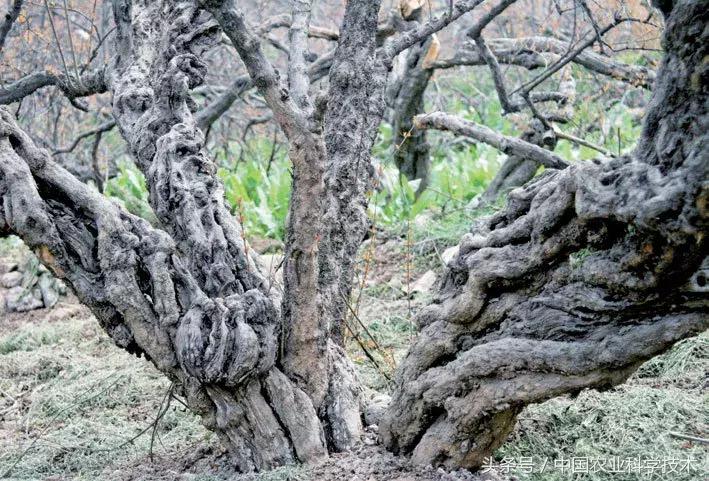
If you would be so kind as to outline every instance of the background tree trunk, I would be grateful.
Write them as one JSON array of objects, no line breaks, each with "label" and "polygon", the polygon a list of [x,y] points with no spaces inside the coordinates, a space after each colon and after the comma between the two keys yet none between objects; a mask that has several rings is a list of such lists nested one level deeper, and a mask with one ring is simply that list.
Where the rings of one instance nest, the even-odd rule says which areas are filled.
[{"label": "background tree trunk", "polygon": [[[502,165],[480,198],[481,204],[492,204],[503,194],[514,188],[524,185],[534,177],[539,167],[539,163],[534,160],[518,155],[510,155]],[[538,119],[532,119],[528,129],[519,137],[523,140],[530,143],[553,151],[556,145],[557,140],[553,132],[549,132]]]},{"label": "background tree trunk", "polygon": [[709,149],[707,67],[709,13],[703,0],[662,2],[667,21],[664,39],[665,54],[638,147],[631,157],[580,163],[561,171],[548,171],[527,186],[510,194],[507,207],[462,239],[458,256],[450,263],[437,298],[417,318],[422,330],[399,370],[393,400],[381,430],[386,446],[400,453],[412,453],[415,462],[475,468],[504,441],[524,405],[586,388],[607,388],[623,381],[645,360],[666,350],[676,341],[707,329],[708,290],[700,267],[707,257],[707,183]]},{"label": "background tree trunk", "polygon": [[[424,99],[426,89],[434,71],[426,66],[435,57],[439,47],[437,38],[432,36],[409,49],[403,57],[404,66],[401,73],[388,94],[393,111],[391,124],[393,129],[394,161],[400,173],[410,180],[420,179],[421,181],[417,189],[417,195],[421,194],[428,185],[430,166],[430,147],[426,138],[426,130],[420,129],[414,129],[413,118],[424,111]],[[407,16],[403,17],[405,21],[412,21],[421,22],[423,9],[423,3],[413,10],[406,10]],[[402,1],[401,5],[409,5]]]}]

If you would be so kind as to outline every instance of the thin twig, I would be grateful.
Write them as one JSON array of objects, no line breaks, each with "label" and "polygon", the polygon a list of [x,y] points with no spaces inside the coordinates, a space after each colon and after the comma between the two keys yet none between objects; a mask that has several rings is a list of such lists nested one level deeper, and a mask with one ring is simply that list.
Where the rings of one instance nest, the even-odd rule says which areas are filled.
[{"label": "thin twig", "polygon": [[592,143],[584,139],[575,136],[571,134],[566,133],[555,127],[554,132],[557,137],[570,141],[579,145],[582,145],[597,151],[609,157],[616,157],[616,154],[598,145]]},{"label": "thin twig", "polygon": [[61,59],[65,74],[67,78],[67,82],[71,87],[72,83],[71,76],[69,72],[67,64],[61,47],[56,29],[54,22],[53,17],[48,1],[44,0],[44,4],[45,4],[48,15],[49,20],[58,51]]},{"label": "thin twig", "polygon": [[357,342],[360,347],[363,351],[368,359],[370,360],[377,370],[388,382],[392,381],[389,375],[384,371],[356,333],[352,329],[347,322],[344,322],[345,326],[350,333]]},{"label": "thin twig", "polygon": [[396,363],[394,357],[380,346],[375,337],[374,337],[355,311],[347,299],[341,291],[344,301],[349,310],[355,319],[373,343],[375,347],[382,355],[385,359],[389,355],[391,367],[394,368],[396,367]]},{"label": "thin twig", "polygon": [[669,432],[669,435],[676,438],[681,439],[687,440],[703,444],[709,444],[709,439],[693,436],[675,432]]},{"label": "thin twig", "polygon": [[72,57],[74,70],[76,75],[79,86],[82,86],[82,80],[79,71],[78,63],[74,46],[73,39],[69,17],[69,11],[67,3],[67,0],[63,0],[63,4],[65,13],[65,20],[68,38],[70,48],[70,52]]},{"label": "thin twig", "polygon": [[[579,46],[532,80],[521,86],[511,93],[513,94],[518,92],[522,95],[529,92],[567,64],[589,47],[596,42],[596,36],[594,35],[579,45]],[[617,18],[601,30],[600,34],[603,35],[613,28],[622,23],[633,19],[628,18]]]},{"label": "thin twig", "polygon": [[161,409],[164,402],[165,406],[163,410],[158,413],[154,422],[152,428],[151,438],[149,448],[149,457],[152,463],[153,459],[153,447],[156,434],[159,422],[162,418],[166,414],[168,410],[173,396],[172,396],[175,386],[174,381],[170,386],[160,405]]},{"label": "thin twig", "polygon": [[104,133],[114,128],[116,124],[115,120],[111,120],[100,125],[93,129],[87,131],[77,136],[72,143],[68,146],[56,149],[51,155],[57,155],[72,152],[78,145],[82,140],[88,137]]}]

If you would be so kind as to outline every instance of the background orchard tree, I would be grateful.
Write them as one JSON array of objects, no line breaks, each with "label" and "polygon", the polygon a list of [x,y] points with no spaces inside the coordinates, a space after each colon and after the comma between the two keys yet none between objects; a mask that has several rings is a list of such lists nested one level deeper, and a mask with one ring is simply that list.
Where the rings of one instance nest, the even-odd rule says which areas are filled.
[{"label": "background orchard tree", "polygon": [[[434,301],[416,317],[420,332],[397,374],[391,403],[379,422],[384,445],[397,453],[412,454],[416,463],[475,468],[504,441],[524,405],[586,388],[605,388],[622,382],[644,361],[707,327],[707,88],[707,11],[705,0],[664,1],[658,5],[666,21],[663,63],[657,72],[629,66],[600,54],[605,33],[621,24],[645,24],[650,20],[616,12],[605,26],[588,10],[586,36],[573,32],[568,45],[555,38],[486,38],[486,28],[515,1],[460,0],[427,8],[424,2],[406,1],[384,8],[378,0],[357,0],[314,8],[308,0],[273,5],[276,14],[253,26],[248,15],[257,6],[232,0],[122,1],[96,3],[88,16],[66,3],[33,10],[15,0],[0,30],[0,42],[41,14],[45,38],[32,27],[20,35],[38,35],[60,57],[60,69],[36,70],[42,58],[23,60],[0,90],[3,107],[0,128],[0,233],[18,235],[57,276],[68,283],[118,346],[146,358],[175,383],[177,392],[227,446],[240,470],[266,469],[296,461],[309,462],[353,446],[360,437],[366,400],[343,348],[343,323],[351,293],[357,252],[368,231],[368,193],[376,187],[371,154],[381,122],[389,115],[395,128],[398,164],[404,174],[426,179],[425,129],[447,130],[492,146],[509,155],[503,176],[485,202],[509,187],[532,181],[510,193],[506,208],[474,225],[464,237]],[[230,115],[245,118],[247,127],[272,120],[287,146],[293,174],[286,229],[283,285],[263,273],[258,256],[247,244],[243,226],[227,205],[206,138],[219,118]],[[575,100],[571,64],[630,82],[654,89],[637,148],[625,156],[591,145],[605,155],[573,164],[552,151]],[[486,65],[505,113],[524,111],[529,117],[529,133],[515,139],[473,122],[440,112],[424,113],[423,94],[434,71],[451,65]],[[102,134],[113,129],[146,179],[152,223],[130,212],[100,193],[113,166],[98,161]],[[35,96],[57,115],[40,137],[15,117]],[[212,91],[206,81],[217,67],[213,52],[236,51],[246,74],[220,69],[230,84]],[[450,61],[439,55],[441,41],[431,36],[454,24],[464,25],[468,46],[454,49]],[[59,127],[73,115],[92,116],[94,126],[63,144]],[[513,87],[499,64],[542,71]],[[232,105],[256,89],[257,112],[226,113]],[[70,160],[81,143],[91,144],[85,170]],[[329,6],[338,24],[315,23]],[[266,43],[287,55],[273,59],[266,54]],[[404,59],[399,78],[391,72]],[[15,60],[4,45],[2,58]],[[65,101],[74,108],[67,119]]]}]

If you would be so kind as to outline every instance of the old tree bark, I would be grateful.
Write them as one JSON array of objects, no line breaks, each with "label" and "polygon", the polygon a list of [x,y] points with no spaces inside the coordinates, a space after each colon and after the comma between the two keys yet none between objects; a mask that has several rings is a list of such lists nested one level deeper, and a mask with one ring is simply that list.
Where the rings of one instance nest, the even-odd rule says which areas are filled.
[{"label": "old tree bark", "polygon": [[577,164],[560,171],[550,171],[509,195],[507,208],[477,226],[461,240],[459,255],[451,262],[436,300],[417,317],[422,330],[400,368],[392,403],[382,430],[385,444],[397,452],[411,452],[415,461],[453,466],[476,466],[505,439],[524,405],[590,387],[603,388],[623,382],[643,361],[659,353],[678,340],[707,328],[707,247],[709,148],[709,14],[703,1],[685,1],[666,7],[665,55],[637,149],[630,157]]},{"label": "old tree bark", "polygon": [[[306,58],[310,2],[293,2],[287,86],[266,59],[233,1],[181,1],[115,0],[116,45],[113,63],[93,77],[76,96],[107,90],[112,93],[114,117],[138,167],[144,172],[159,227],[133,216],[64,170],[19,127],[9,109],[0,111],[0,234],[17,234],[55,274],[70,285],[118,346],[147,358],[172,381],[189,406],[221,437],[241,470],[265,469],[298,460],[306,462],[354,445],[361,429],[359,390],[352,368],[338,343],[338,329],[349,292],[356,252],[366,230],[366,192],[371,186],[370,153],[383,112],[382,97],[392,58],[482,2],[461,0],[446,13],[381,44],[377,37],[378,0],[348,1],[331,67],[328,95],[310,97]],[[707,216],[709,34],[704,0],[661,2],[667,21],[664,58],[637,150],[629,157],[577,164],[563,170],[551,170],[510,195],[507,207],[466,234],[435,301],[418,316],[421,331],[398,373],[392,401],[381,428],[384,445],[419,462],[476,468],[503,441],[524,405],[588,387],[602,388],[622,382],[639,364],[684,338],[707,328]],[[199,57],[219,40],[226,32],[290,143],[294,181],[288,225],[284,290],[265,279],[236,219],[230,213],[195,117],[190,90],[202,82],[206,67]]]}]

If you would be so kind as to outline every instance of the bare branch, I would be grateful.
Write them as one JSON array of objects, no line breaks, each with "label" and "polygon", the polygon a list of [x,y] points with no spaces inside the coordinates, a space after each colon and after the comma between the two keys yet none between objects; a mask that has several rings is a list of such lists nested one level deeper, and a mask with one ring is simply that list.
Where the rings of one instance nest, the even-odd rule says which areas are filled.
[{"label": "bare branch", "polygon": [[[556,63],[534,79],[516,89],[513,93],[520,92],[523,96],[562,68],[594,43],[596,42],[597,38],[594,34],[584,41],[575,49],[566,55]],[[633,20],[629,18],[616,17],[615,19],[600,31],[600,35],[603,35],[621,23]]]},{"label": "bare branch", "polygon": [[577,1],[588,18],[596,34],[599,47],[601,53],[604,53],[604,43],[602,38],[602,34],[600,28],[593,15],[588,5],[585,0],[575,0]]},{"label": "bare branch", "polygon": [[304,114],[293,100],[288,91],[281,83],[279,75],[274,67],[265,56],[262,50],[260,40],[248,27],[243,14],[236,6],[234,0],[225,0],[208,2],[201,0],[205,8],[211,12],[231,41],[243,61],[252,80],[261,93],[274,114],[275,119],[289,138],[308,130],[307,120]]},{"label": "bare branch", "polygon": [[503,114],[511,112],[515,110],[512,105],[507,94],[503,76],[497,59],[487,45],[482,36],[477,36],[474,40],[477,45],[481,56],[485,61],[490,69],[497,94],[503,109]]},{"label": "bare branch", "polygon": [[288,68],[288,79],[290,92],[298,106],[304,110],[312,110],[312,103],[309,98],[308,91],[310,83],[307,68],[306,56],[308,53],[308,36],[311,13],[311,4],[310,0],[294,0],[292,11],[292,22],[289,32],[289,38],[290,44]]},{"label": "bare branch", "polygon": [[104,133],[113,129],[116,125],[115,120],[111,120],[102,124],[101,124],[95,128],[82,133],[77,136],[70,145],[53,151],[52,155],[56,156],[56,155],[68,153],[73,151],[83,139],[96,135]]},{"label": "bare branch", "polygon": [[64,72],[69,82],[71,82],[71,77],[65,57],[63,53],[57,32],[50,6],[47,0],[43,0],[48,14],[49,21],[56,45],[64,70]]},{"label": "bare branch", "polygon": [[80,83],[81,79],[79,72],[79,68],[74,45],[70,22],[69,15],[69,10],[67,0],[63,0],[63,5],[65,13],[65,21],[67,33],[68,40],[73,63],[73,67],[76,78]]},{"label": "bare branch", "polygon": [[24,0],[14,0],[13,4],[6,14],[3,22],[0,26],[0,52],[2,51],[8,35],[14,23],[19,16]]},{"label": "bare branch", "polygon": [[554,128],[554,134],[559,138],[564,139],[579,145],[585,146],[594,150],[608,157],[617,157],[617,155],[601,146],[597,145],[586,140],[564,132],[558,129],[559,128]]},{"label": "bare branch", "polygon": [[516,155],[529,158],[538,162],[548,168],[557,169],[563,169],[567,167],[568,163],[556,155],[547,150],[519,139],[499,134],[488,128],[463,119],[459,117],[439,112],[419,115],[414,118],[414,125],[418,128],[445,130],[476,139],[492,146],[508,155]]},{"label": "bare branch", "polygon": [[248,75],[241,75],[234,80],[227,88],[212,101],[202,109],[195,114],[195,119],[198,127],[204,131],[210,127],[220,116],[224,114],[239,97],[245,92],[253,87],[253,83]]},{"label": "bare branch", "polygon": [[105,78],[105,73],[103,69],[92,71],[81,76],[81,82],[77,85],[64,75],[57,75],[46,72],[38,72],[30,74],[4,87],[0,87],[0,106],[18,101],[40,89],[49,86],[57,86],[70,99],[75,99],[105,92],[107,89]]},{"label": "bare branch", "polygon": [[403,51],[418,42],[434,33],[439,31],[469,11],[481,4],[485,0],[461,0],[448,11],[420,26],[415,29],[406,32],[390,40],[383,48],[383,53],[384,57],[390,60]]},{"label": "bare branch", "polygon": [[503,0],[492,8],[476,22],[473,26],[469,28],[466,34],[472,39],[475,39],[480,36],[484,28],[511,5],[518,0]]},{"label": "bare branch", "polygon": [[[232,104],[246,92],[255,87],[249,75],[243,75],[236,78],[229,87],[228,87],[206,106],[195,114],[195,119],[199,128],[204,131],[206,130],[231,107]],[[335,50],[331,50],[320,57],[310,65],[308,72],[310,83],[315,82],[325,77],[329,72]]]},{"label": "bare branch", "polygon": [[[486,43],[501,64],[517,65],[531,70],[539,68],[545,68],[557,61],[568,51],[568,45],[556,38],[537,36],[533,37],[487,39]],[[623,81],[639,87],[650,89],[655,78],[655,73],[652,69],[642,66],[625,64],[614,59],[600,55],[588,49],[581,52],[571,61],[591,71]],[[430,69],[444,69],[460,66],[474,66],[485,65],[485,61],[477,48],[471,48],[466,45],[458,50],[452,57],[439,59],[431,63]]]}]

